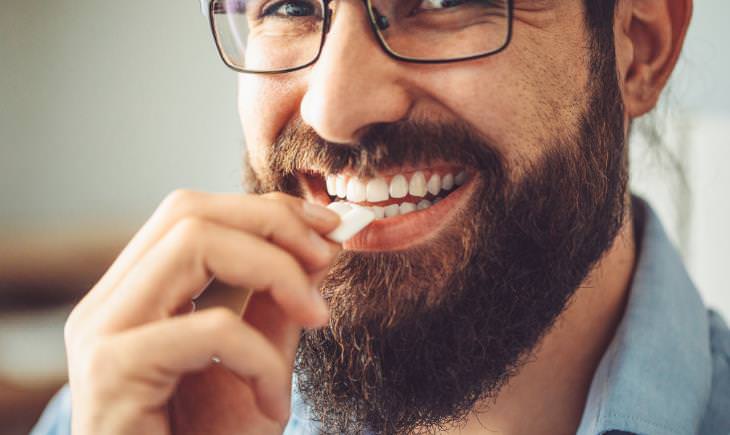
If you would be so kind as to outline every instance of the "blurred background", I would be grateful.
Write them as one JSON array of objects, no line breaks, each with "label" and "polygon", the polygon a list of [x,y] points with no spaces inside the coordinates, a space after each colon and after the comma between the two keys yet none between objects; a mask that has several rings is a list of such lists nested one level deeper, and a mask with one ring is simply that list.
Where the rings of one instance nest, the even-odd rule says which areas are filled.
[{"label": "blurred background", "polygon": [[[0,434],[26,434],[52,393],[64,382],[65,368],[62,325],[72,305],[93,284],[166,193],[181,187],[215,191],[239,191],[239,165],[243,146],[236,108],[235,74],[225,68],[218,58],[197,1],[103,2],[89,0],[5,1],[0,19],[0,325]],[[730,61],[724,41],[730,40],[730,4],[724,0],[699,0],[683,57],[660,110],[636,128],[632,143],[632,186],[655,206],[683,256],[707,304],[730,317],[730,294],[722,273],[730,264],[730,172],[726,168],[730,155]],[[663,147],[655,147],[651,127],[655,126]]]}]

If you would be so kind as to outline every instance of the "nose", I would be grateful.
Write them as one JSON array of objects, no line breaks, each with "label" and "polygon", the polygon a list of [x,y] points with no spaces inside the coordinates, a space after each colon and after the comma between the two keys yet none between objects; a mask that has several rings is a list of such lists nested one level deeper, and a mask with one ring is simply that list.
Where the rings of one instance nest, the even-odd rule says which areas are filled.
[{"label": "nose", "polygon": [[306,91],[301,102],[300,110],[303,121],[310,126],[325,140],[344,144],[357,142],[359,134],[373,124],[394,122],[405,118],[412,103],[404,79],[405,67],[398,61],[389,57],[381,48],[369,25],[365,9],[358,0],[337,0],[337,12],[334,17],[320,57],[309,72]]}]

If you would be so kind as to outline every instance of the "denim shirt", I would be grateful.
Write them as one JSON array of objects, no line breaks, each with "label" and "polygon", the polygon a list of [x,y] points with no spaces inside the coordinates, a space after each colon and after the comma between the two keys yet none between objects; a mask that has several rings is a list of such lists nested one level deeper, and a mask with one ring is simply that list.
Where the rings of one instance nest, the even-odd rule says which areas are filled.
[{"label": "denim shirt", "polygon": [[[637,198],[634,202],[635,216],[643,216],[643,228],[637,265],[625,312],[614,336],[603,356],[593,377],[577,435],[618,434],[673,435],[730,435],[730,332],[721,317],[705,307],[676,250],[668,239],[657,217],[647,204]],[[64,388],[52,399],[31,435],[70,435],[70,402],[68,386]],[[292,415],[283,435],[301,435],[318,433],[318,426],[309,416],[307,406],[295,392],[292,396]]]}]

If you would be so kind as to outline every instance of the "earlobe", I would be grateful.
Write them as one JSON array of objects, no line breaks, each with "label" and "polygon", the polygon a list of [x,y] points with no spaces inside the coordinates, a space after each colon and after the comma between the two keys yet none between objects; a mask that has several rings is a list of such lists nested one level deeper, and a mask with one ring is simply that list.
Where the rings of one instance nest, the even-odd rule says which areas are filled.
[{"label": "earlobe", "polygon": [[[625,20],[617,26],[625,32],[621,35],[631,47],[631,57],[620,70],[624,87],[624,102],[629,116],[633,118],[643,115],[654,108],[675,66],[681,50],[689,23],[692,9],[692,0],[633,0],[621,5],[627,9],[620,10],[617,19]],[[619,51],[618,55],[621,59],[621,47],[617,47]]]}]

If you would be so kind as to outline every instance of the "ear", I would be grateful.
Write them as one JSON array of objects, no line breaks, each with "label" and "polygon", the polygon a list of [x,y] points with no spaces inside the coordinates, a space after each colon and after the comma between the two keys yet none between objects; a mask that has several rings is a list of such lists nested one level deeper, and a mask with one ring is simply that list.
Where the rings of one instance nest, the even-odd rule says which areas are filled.
[{"label": "ear", "polygon": [[643,115],[654,108],[677,62],[692,14],[693,0],[618,0],[614,29],[617,59],[617,65],[625,105],[628,117],[633,118]]}]

